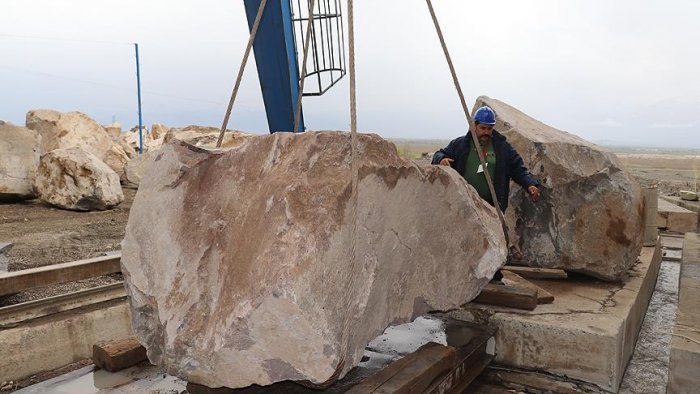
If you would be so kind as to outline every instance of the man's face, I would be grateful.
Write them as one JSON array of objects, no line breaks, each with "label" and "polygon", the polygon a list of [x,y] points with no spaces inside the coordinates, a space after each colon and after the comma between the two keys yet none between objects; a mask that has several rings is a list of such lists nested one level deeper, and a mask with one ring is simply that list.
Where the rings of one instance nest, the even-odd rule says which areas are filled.
[{"label": "man's face", "polygon": [[477,125],[476,126],[476,135],[478,138],[481,144],[485,144],[488,143],[491,136],[493,129],[493,125],[479,124]]}]

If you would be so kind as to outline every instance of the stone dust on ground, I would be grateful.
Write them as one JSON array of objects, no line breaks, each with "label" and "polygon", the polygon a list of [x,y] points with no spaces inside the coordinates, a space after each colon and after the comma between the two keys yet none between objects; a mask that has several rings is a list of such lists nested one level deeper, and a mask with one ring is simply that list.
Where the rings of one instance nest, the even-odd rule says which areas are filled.
[{"label": "stone dust on ground", "polygon": [[[136,190],[123,188],[125,201],[113,209],[105,211],[81,212],[62,210],[36,200],[7,204],[0,204],[0,242],[8,242],[14,244],[7,254],[9,261],[8,270],[13,271],[101,256],[106,252],[120,250],[120,243],[124,236],[127,221]],[[3,306],[111,283],[121,280],[121,274],[111,275],[63,284],[49,286],[5,297],[0,297],[0,306]]]}]

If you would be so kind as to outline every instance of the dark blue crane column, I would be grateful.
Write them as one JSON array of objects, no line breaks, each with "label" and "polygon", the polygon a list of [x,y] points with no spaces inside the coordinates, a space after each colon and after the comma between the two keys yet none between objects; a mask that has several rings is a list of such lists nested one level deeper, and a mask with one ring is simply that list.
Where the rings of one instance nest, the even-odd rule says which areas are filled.
[{"label": "dark blue crane column", "polygon": [[[296,105],[299,93],[299,73],[291,9],[289,0],[268,0],[258,30],[253,47],[270,133],[281,131],[293,131]],[[245,8],[250,29],[252,29],[261,0],[244,0]],[[299,127],[299,131],[305,131],[302,113]]]}]

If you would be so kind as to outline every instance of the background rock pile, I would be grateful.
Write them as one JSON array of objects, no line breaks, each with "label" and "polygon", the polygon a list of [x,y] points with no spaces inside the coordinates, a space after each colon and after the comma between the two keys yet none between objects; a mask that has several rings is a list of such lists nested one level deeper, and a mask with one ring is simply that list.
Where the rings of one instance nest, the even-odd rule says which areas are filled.
[{"label": "background rock pile", "polygon": [[[144,128],[143,137],[144,154],[139,155],[139,139],[138,126],[124,133],[118,123],[103,126],[81,112],[62,112],[41,109],[27,112],[25,127],[0,121],[0,201],[10,202],[36,198],[60,208],[79,211],[102,210],[116,206],[124,200],[121,186],[137,187],[148,162],[153,159],[164,142],[178,139],[199,147],[214,148],[218,137],[218,128],[191,126],[183,128],[171,128],[155,123],[148,133]],[[235,132],[226,134],[222,147],[229,148],[240,146],[250,135]]]}]

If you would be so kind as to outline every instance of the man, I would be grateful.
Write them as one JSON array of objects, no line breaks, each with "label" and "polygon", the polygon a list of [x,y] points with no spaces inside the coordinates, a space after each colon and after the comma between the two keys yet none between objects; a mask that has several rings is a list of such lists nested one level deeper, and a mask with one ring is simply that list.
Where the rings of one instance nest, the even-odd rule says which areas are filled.
[{"label": "man", "polygon": [[470,132],[450,142],[448,146],[436,152],[433,157],[432,164],[438,164],[452,167],[462,175],[468,183],[474,187],[483,199],[493,205],[493,202],[478,155],[485,157],[486,167],[491,177],[500,209],[504,212],[508,205],[509,188],[511,179],[523,187],[530,196],[533,202],[538,202],[540,195],[540,183],[532,177],[525,166],[521,157],[507,141],[505,137],[493,129],[496,122],[495,112],[487,106],[482,106],[476,112],[474,118],[476,135],[480,143],[482,151],[478,153]]}]

